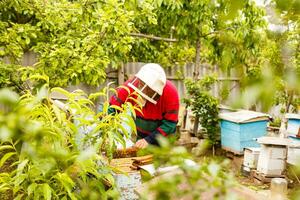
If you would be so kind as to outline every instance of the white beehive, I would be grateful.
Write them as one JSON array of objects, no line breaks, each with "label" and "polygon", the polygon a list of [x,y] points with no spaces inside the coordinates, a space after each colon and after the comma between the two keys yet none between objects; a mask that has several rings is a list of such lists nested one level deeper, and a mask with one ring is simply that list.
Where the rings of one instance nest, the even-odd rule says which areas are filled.
[{"label": "white beehive", "polygon": [[291,139],[291,141],[288,146],[287,163],[289,164],[296,165],[300,163],[300,141],[294,140]]},{"label": "white beehive", "polygon": [[243,166],[248,168],[251,169],[256,169],[257,167],[258,159],[260,152],[260,148],[256,147],[249,147],[244,149],[244,157]]},{"label": "white beehive", "polygon": [[140,171],[133,171],[126,174],[122,173],[117,173],[113,174],[115,181],[116,186],[118,190],[120,193],[120,200],[135,200],[139,199],[138,195],[136,194],[134,190],[140,187],[141,187],[142,183]]},{"label": "white beehive", "polygon": [[[297,135],[300,128],[300,114],[293,114],[289,113],[285,115],[285,118],[288,120],[287,125],[287,132],[288,136],[293,138],[297,138],[297,136],[295,135]],[[300,142],[300,137],[299,140]]]},{"label": "white beehive", "polygon": [[258,143],[262,144],[261,145],[261,150],[259,155],[257,167],[257,171],[262,173],[266,175],[281,175],[282,173],[285,169],[286,163],[287,149],[286,147],[289,141],[288,139],[284,138],[267,137],[263,137],[258,139]]}]

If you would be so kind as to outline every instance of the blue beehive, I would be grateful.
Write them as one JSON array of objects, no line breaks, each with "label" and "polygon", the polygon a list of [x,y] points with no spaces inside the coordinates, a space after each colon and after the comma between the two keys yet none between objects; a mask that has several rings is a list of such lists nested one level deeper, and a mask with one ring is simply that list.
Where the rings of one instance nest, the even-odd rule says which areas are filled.
[{"label": "blue beehive", "polygon": [[237,112],[223,113],[220,114],[221,122],[221,144],[223,149],[233,152],[237,154],[243,154],[244,148],[249,147],[260,147],[260,145],[254,140],[267,134],[267,125],[269,118],[269,116],[263,113],[245,110],[242,110]]},{"label": "blue beehive", "polygon": [[300,141],[300,139],[299,137],[298,139],[296,135],[298,134],[300,126],[300,116],[299,114],[295,114],[287,113],[285,116],[285,117],[288,121],[287,122],[287,133],[290,138],[295,139]]}]

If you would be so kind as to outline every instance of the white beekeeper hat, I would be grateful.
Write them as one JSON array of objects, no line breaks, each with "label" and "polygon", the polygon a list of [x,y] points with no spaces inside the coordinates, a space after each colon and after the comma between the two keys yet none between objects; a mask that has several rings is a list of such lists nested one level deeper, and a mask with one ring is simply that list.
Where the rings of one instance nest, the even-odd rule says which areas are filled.
[{"label": "white beekeeper hat", "polygon": [[[157,94],[161,96],[163,92],[163,90],[166,84],[166,75],[163,69],[160,65],[154,63],[150,63],[144,65],[135,76],[135,77],[132,82],[129,83],[128,86],[135,90],[138,93],[144,98],[152,103],[156,104],[157,103],[155,99],[155,98]],[[135,81],[137,81],[137,79],[141,80],[145,85],[141,88],[134,85]],[[150,95],[152,97],[148,96],[149,94],[144,93],[144,90],[145,92],[147,85],[154,93]]]}]

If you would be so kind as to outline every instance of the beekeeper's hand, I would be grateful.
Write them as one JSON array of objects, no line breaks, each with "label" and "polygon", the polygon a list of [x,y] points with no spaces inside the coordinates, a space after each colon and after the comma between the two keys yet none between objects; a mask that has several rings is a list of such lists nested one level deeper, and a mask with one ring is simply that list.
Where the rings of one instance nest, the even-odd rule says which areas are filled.
[{"label": "beekeeper's hand", "polygon": [[142,149],[147,147],[148,146],[148,142],[144,139],[142,139],[138,140],[135,144],[135,147]]}]

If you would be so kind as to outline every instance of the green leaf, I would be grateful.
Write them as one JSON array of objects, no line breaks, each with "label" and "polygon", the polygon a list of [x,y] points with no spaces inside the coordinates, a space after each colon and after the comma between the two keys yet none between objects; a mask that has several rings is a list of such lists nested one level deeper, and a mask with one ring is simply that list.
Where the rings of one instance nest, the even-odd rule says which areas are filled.
[{"label": "green leaf", "polygon": [[[118,87],[118,88],[122,88],[126,90],[128,94],[130,94],[130,90],[127,86],[121,85],[119,86]],[[117,93],[116,90],[115,93]]]},{"label": "green leaf", "polygon": [[71,190],[75,185],[74,181],[65,173],[60,173],[58,172],[55,177],[56,177],[57,180],[62,183],[63,186],[68,193],[72,191]]},{"label": "green leaf", "polygon": [[126,122],[130,127],[132,131],[133,129],[133,133],[135,133],[136,135],[137,132],[135,123],[132,117],[129,116],[127,119],[129,120],[126,120]]},{"label": "green leaf", "polygon": [[115,105],[110,105],[111,108],[115,108],[114,109],[119,111],[122,112],[124,110],[120,107]]},{"label": "green leaf", "polygon": [[33,74],[35,75],[31,75],[29,78],[29,79],[38,80],[43,80],[47,83],[49,83],[49,77],[45,75]]},{"label": "green leaf", "polygon": [[0,169],[6,161],[13,156],[16,155],[16,152],[11,152],[7,153],[1,158],[0,163]]},{"label": "green leaf", "polygon": [[[122,133],[124,134],[126,138],[129,138],[129,135],[127,135],[131,133],[127,133],[129,132],[121,125],[118,127],[120,128]],[[125,141],[121,142],[124,143],[124,142]]]},{"label": "green leaf", "polygon": [[60,109],[58,109],[58,107],[56,105],[52,104],[52,108],[59,123],[61,124],[62,123],[62,119]]},{"label": "green leaf", "polygon": [[31,195],[32,193],[33,195],[34,191],[36,191],[37,184],[35,182],[33,183],[32,183],[28,186],[27,191],[29,198]]},{"label": "green leaf", "polygon": [[13,146],[9,145],[3,145],[1,146],[0,147],[0,151],[12,149],[14,149]]},{"label": "green leaf", "polygon": [[46,200],[51,200],[52,192],[52,190],[50,186],[46,183],[44,183],[43,186],[43,195]]},{"label": "green leaf", "polygon": [[112,185],[116,184],[115,183],[115,181],[114,177],[110,174],[106,174],[104,178]]},{"label": "green leaf", "polygon": [[13,199],[16,200],[22,200],[24,195],[25,194],[19,194]]},{"label": "green leaf", "polygon": [[27,37],[25,40],[26,44],[29,45],[30,43],[30,38]]},{"label": "green leaf", "polygon": [[93,93],[89,95],[89,99],[95,100],[96,99],[101,96],[105,96],[107,95],[103,92],[99,92],[97,93]]},{"label": "green leaf", "polygon": [[[17,186],[22,184],[22,181],[23,183],[26,178],[27,178],[27,174],[20,174],[14,177],[14,185],[16,185]],[[20,191],[18,190],[22,188],[15,187],[14,190],[14,192]]]},{"label": "green leaf", "polygon": [[94,104],[91,100],[83,98],[81,99],[79,99],[78,102],[79,104],[84,105],[94,106]]},{"label": "green leaf", "polygon": [[[129,98],[127,99],[132,101],[137,105],[139,106],[134,109],[139,109],[139,110],[143,107],[140,101],[139,101],[135,98],[131,97],[127,97]],[[132,113],[134,113],[133,111]],[[129,102],[128,101],[128,103],[129,103]]]},{"label": "green leaf", "polygon": [[24,160],[19,164],[18,165],[17,170],[17,174],[20,175],[25,167],[29,161],[30,160],[26,159]]},{"label": "green leaf", "polygon": [[109,106],[109,102],[106,101],[103,105],[103,113],[107,113],[108,111]]},{"label": "green leaf", "polygon": [[108,91],[110,92],[114,92],[112,93],[117,94],[117,90],[113,88],[109,88]]},{"label": "green leaf", "polygon": [[62,94],[69,98],[71,95],[68,91],[59,87],[54,87],[56,88],[52,88],[51,91],[52,92],[57,92]]},{"label": "green leaf", "polygon": [[3,191],[3,193],[9,190],[11,188],[6,184],[0,184],[0,192],[2,193]]}]

